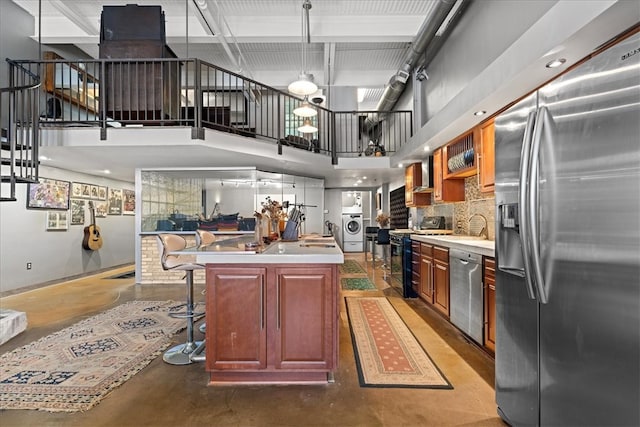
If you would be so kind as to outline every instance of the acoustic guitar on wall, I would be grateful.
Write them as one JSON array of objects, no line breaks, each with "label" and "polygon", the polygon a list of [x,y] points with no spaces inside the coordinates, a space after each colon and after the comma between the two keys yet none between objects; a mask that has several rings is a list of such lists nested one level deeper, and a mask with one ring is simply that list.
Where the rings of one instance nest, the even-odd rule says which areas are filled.
[{"label": "acoustic guitar on wall", "polygon": [[85,227],[84,228],[83,248],[87,250],[98,250],[102,247],[103,243],[102,236],[99,228],[95,222],[95,211],[94,206],[92,201],[88,201],[88,205],[91,215],[91,224]]}]

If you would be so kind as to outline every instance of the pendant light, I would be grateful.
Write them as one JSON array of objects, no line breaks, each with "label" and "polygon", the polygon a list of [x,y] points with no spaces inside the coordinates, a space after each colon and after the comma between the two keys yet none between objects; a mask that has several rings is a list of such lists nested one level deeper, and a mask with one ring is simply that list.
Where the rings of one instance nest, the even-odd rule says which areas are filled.
[{"label": "pendant light", "polygon": [[315,93],[318,89],[317,85],[313,82],[314,76],[306,71],[306,53],[306,45],[310,44],[309,23],[309,11],[312,6],[309,0],[304,0],[302,7],[302,41],[301,45],[302,61],[302,70],[297,80],[288,85],[288,91],[294,95],[305,96]]},{"label": "pendant light", "polygon": [[308,100],[308,96],[305,96],[304,100],[298,107],[293,110],[293,114],[300,117],[313,117],[317,115],[317,110],[310,104]]},{"label": "pendant light", "polygon": [[298,128],[298,131],[302,133],[314,133],[318,131],[317,127],[315,127],[312,123],[310,118],[305,118],[303,125]]}]

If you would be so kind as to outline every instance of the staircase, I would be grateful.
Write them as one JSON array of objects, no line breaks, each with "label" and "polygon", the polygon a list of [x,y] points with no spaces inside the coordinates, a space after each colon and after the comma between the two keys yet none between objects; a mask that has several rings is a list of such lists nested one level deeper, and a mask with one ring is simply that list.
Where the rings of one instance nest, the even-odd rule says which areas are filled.
[{"label": "staircase", "polygon": [[16,201],[16,185],[21,184],[38,182],[39,115],[38,94],[40,83],[39,77],[23,67],[13,65],[9,87],[0,89],[0,202]]}]

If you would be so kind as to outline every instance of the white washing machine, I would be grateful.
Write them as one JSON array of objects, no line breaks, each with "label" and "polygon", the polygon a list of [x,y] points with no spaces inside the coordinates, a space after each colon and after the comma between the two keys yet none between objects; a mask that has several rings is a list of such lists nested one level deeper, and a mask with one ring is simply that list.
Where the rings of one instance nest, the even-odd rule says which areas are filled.
[{"label": "white washing machine", "polygon": [[343,234],[343,252],[363,252],[363,246],[364,231],[362,214],[350,213],[343,213],[342,217],[343,227],[342,226]]}]

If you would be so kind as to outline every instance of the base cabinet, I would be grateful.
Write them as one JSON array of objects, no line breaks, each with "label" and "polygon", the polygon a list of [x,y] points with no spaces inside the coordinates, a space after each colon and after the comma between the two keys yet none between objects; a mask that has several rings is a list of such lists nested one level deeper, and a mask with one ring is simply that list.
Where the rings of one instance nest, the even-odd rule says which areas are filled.
[{"label": "base cabinet", "polygon": [[326,381],[328,373],[337,367],[338,345],[337,267],[333,265],[310,265],[280,266],[272,265],[232,267],[207,265],[206,346],[206,368],[210,375],[211,382],[261,382]]},{"label": "base cabinet", "polygon": [[430,304],[448,318],[450,314],[449,275],[449,261],[448,263],[449,252],[447,248],[421,243],[421,254],[419,286],[419,296],[425,301]]},{"label": "base cabinet", "polygon": [[438,309],[441,313],[448,317],[450,316],[450,295],[449,291],[450,287],[449,282],[449,253],[448,249],[434,246],[433,255],[434,253],[433,272],[433,286],[434,290],[433,303],[434,307]]},{"label": "base cabinet", "polygon": [[433,283],[433,245],[421,243],[421,257],[420,286],[420,290],[419,294],[421,298],[430,303],[433,303],[433,296],[434,292]]},{"label": "base cabinet", "polygon": [[484,275],[483,279],[484,285],[484,345],[488,350],[495,353],[496,337],[496,305],[495,262],[495,258],[485,257],[484,260]]}]

